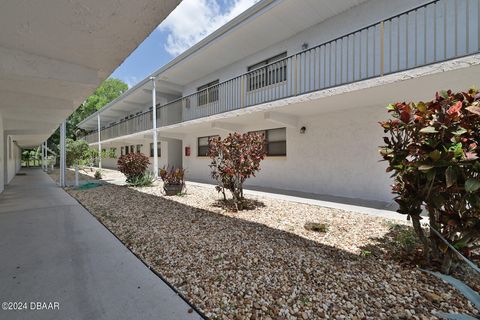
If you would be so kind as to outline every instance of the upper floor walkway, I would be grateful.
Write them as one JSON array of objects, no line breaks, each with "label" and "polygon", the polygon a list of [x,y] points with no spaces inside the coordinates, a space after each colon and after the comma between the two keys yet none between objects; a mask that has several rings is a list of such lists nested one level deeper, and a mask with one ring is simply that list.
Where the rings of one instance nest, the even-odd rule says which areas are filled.
[{"label": "upper floor walkway", "polygon": [[[334,39],[291,55],[279,55],[262,64],[251,67],[249,71],[225,81],[213,83],[192,94],[184,96],[156,107],[157,128],[175,124],[299,95],[387,75],[478,53],[480,49],[480,0],[437,0],[377,22]],[[153,122],[152,109],[110,124],[99,131],[101,141],[118,137],[152,130]],[[90,144],[99,141],[98,131],[86,135],[86,139]]]}]

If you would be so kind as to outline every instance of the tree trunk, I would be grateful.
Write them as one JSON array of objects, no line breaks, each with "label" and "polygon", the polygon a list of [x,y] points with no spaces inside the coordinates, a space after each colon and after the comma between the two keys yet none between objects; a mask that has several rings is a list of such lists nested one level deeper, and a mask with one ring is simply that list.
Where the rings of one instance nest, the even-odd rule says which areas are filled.
[{"label": "tree trunk", "polygon": [[411,215],[413,227],[415,232],[423,245],[424,251],[424,256],[427,262],[430,262],[430,246],[428,238],[425,235],[424,231],[421,226],[420,221],[420,216],[418,215]]},{"label": "tree trunk", "polygon": [[441,272],[448,275],[451,272],[453,264],[453,254],[451,250],[449,249],[448,248],[443,257],[443,259],[441,268]]},{"label": "tree trunk", "polygon": [[225,190],[225,189],[222,185],[222,192],[224,200],[225,201],[227,201]]},{"label": "tree trunk", "polygon": [[[440,254],[441,252],[439,248],[439,244],[441,244],[441,240],[440,239],[434,232],[430,230],[430,236],[429,234],[430,242],[432,259],[439,260],[441,259]],[[430,208],[428,209],[429,213],[430,226],[436,230],[440,232],[440,229],[437,223],[437,211],[433,209]]]}]

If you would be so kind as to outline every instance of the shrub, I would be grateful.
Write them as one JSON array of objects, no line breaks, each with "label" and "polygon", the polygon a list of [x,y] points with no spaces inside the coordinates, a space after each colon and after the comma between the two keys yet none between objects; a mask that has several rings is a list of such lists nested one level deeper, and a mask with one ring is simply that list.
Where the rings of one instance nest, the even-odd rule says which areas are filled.
[{"label": "shrub", "polygon": [[117,163],[119,171],[123,173],[127,177],[126,182],[130,182],[135,179],[144,174],[150,162],[149,161],[148,157],[141,153],[130,153],[120,157]]},{"label": "shrub", "polygon": [[[399,207],[398,212],[408,215],[411,219],[415,232],[422,243],[426,262],[441,260],[443,273],[448,273],[452,270],[453,254],[434,232],[435,229],[456,248],[466,255],[470,255],[471,247],[480,240],[480,162],[478,158],[480,135],[480,95],[476,89],[472,89],[467,92],[454,93],[450,91],[438,93],[432,101],[427,102],[390,104],[387,108],[393,118],[380,123],[387,135],[384,139],[385,145],[381,146],[380,152],[389,165],[386,172],[393,172],[394,182],[392,189]],[[427,211],[430,221],[430,235],[426,234],[420,223],[423,208]]]},{"label": "shrub", "polygon": [[390,227],[390,232],[394,233],[394,244],[402,253],[411,255],[415,250],[418,244],[417,237],[415,231],[411,227],[403,225],[395,224]]},{"label": "shrub", "polygon": [[151,186],[154,182],[155,181],[155,177],[153,173],[149,171],[145,171],[142,175],[135,176],[128,181],[129,185],[139,187],[144,187]]},{"label": "shrub", "polygon": [[176,168],[176,170],[173,166],[169,171],[168,167],[163,167],[160,171],[160,176],[162,180],[165,184],[172,185],[184,185],[185,170],[181,168]]},{"label": "shrub", "polygon": [[102,179],[102,174],[101,170],[97,169],[94,174],[94,178],[98,180]]},{"label": "shrub", "polygon": [[214,138],[210,141],[209,156],[212,160],[211,164],[209,165],[212,170],[211,175],[213,179],[217,180],[218,184],[216,188],[218,192],[222,192],[226,201],[225,189],[229,190],[232,194],[235,205],[237,210],[243,210],[243,185],[246,180],[252,176],[255,176],[255,172],[260,171],[260,162],[265,158],[265,138],[263,134],[255,133],[247,133],[243,134],[235,133],[231,133],[224,139]]},{"label": "shrub", "polygon": [[328,232],[328,225],[324,223],[311,222],[307,222],[306,224],[305,222],[304,228],[307,230],[321,233],[325,233]]},{"label": "shrub", "polygon": [[67,139],[66,142],[66,165],[70,167],[71,166],[75,164],[79,164],[84,160],[89,149],[88,143],[84,140],[77,140]]},{"label": "shrub", "polygon": [[86,150],[85,151],[83,155],[83,161],[82,159],[83,164],[90,165],[88,166],[93,166],[100,161],[98,149],[94,148],[90,148]]}]

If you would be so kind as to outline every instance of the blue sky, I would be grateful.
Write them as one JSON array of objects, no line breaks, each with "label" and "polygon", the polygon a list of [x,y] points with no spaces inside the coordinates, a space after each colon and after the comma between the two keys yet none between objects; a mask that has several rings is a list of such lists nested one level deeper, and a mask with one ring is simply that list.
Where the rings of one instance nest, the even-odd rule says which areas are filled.
[{"label": "blue sky", "polygon": [[260,0],[183,0],[179,5],[113,73],[111,77],[119,78],[125,82],[131,87],[142,80],[156,70],[227,22]]}]

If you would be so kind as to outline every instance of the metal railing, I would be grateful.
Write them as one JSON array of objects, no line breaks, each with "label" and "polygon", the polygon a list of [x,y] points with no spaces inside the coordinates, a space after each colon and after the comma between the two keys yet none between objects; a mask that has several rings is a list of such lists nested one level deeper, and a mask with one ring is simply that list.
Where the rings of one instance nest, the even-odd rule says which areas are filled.
[{"label": "metal railing", "polygon": [[[191,94],[157,107],[157,126],[166,126],[298,95],[386,75],[456,58],[479,52],[480,38],[480,0],[437,0],[426,4],[295,54],[243,74],[198,92]],[[102,140],[114,136],[111,134],[123,135],[151,129],[151,119],[150,126],[127,124],[115,124],[119,129],[107,128],[102,131]],[[144,114],[151,118],[151,110]],[[125,122],[138,121],[131,118]]]}]

